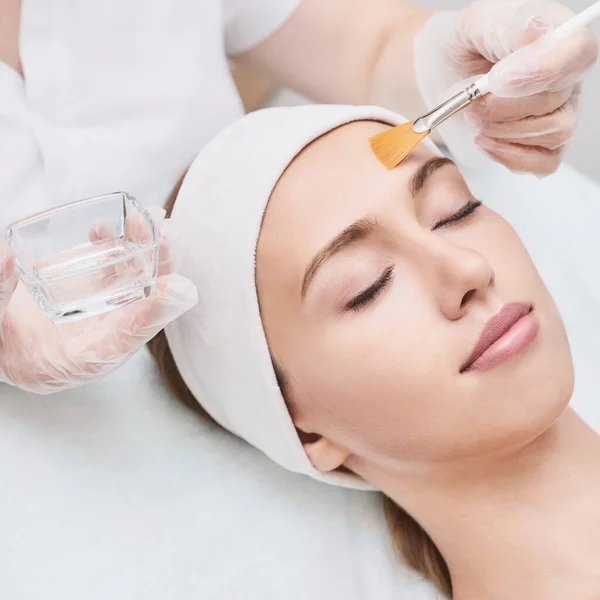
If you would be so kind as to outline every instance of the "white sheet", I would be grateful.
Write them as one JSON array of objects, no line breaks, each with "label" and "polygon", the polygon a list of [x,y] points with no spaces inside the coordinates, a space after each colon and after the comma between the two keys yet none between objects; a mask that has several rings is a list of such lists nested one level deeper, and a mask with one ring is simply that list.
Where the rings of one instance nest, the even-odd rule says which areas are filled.
[{"label": "white sheet", "polygon": [[[253,450],[224,433],[211,429],[178,405],[160,385],[147,353],[141,353],[121,370],[104,381],[84,389],[41,398],[0,387],[0,597],[12,600],[107,600],[217,600],[359,600],[366,599],[433,600],[434,593],[399,567],[391,550],[377,495],[338,489],[284,472]],[[487,202],[509,216],[528,244],[567,321],[577,367],[576,408],[600,431],[600,412],[596,399],[600,375],[594,368],[600,356],[599,323],[595,313],[599,303],[597,227],[600,208],[600,187],[566,167],[548,180],[512,176],[497,167],[469,176],[473,188]]]}]

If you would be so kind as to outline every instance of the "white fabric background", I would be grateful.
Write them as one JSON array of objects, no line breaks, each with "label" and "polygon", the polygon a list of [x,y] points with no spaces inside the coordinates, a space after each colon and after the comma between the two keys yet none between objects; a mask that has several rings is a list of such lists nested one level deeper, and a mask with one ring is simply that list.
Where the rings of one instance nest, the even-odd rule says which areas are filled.
[{"label": "white fabric background", "polygon": [[104,0],[90,3],[73,0],[23,0],[20,39],[20,50],[27,84],[9,67],[0,63],[0,226],[48,206],[124,189],[146,204],[162,204],[179,177],[207,141],[244,112],[228,66],[226,51],[238,51],[262,40],[290,15],[301,0]]}]

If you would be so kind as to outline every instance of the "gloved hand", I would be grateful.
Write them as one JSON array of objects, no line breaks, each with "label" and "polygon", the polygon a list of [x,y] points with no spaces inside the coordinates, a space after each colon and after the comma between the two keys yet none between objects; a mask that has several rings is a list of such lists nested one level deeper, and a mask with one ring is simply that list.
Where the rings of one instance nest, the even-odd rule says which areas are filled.
[{"label": "gloved hand", "polygon": [[[170,268],[167,238],[161,235],[159,276],[155,293],[151,296],[107,314],[68,324],[54,325],[46,316],[16,276],[14,257],[9,246],[0,244],[0,380],[26,390],[41,394],[46,394],[80,385],[100,378],[121,365],[165,326],[197,303],[197,289],[188,279],[168,272]],[[96,231],[96,239],[103,238],[102,231]]]},{"label": "gloved hand", "polygon": [[434,14],[415,39],[415,65],[418,87],[427,104],[431,108],[491,69],[489,93],[439,127],[439,133],[456,159],[468,166],[475,166],[479,163],[473,142],[487,155],[513,171],[524,171],[543,176],[554,172],[560,164],[566,144],[573,136],[577,120],[582,77],[597,58],[597,42],[589,29],[561,41],[549,44],[537,38],[572,17],[573,11],[552,0],[477,0],[461,11],[446,11]]}]

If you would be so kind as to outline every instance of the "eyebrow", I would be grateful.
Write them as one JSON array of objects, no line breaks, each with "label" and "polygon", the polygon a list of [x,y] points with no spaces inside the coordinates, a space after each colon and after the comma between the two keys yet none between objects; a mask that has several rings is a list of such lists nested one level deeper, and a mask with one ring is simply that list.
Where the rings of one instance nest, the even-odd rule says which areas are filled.
[{"label": "eyebrow", "polygon": [[369,215],[358,220],[345,229],[338,235],[323,249],[316,254],[305,272],[301,294],[303,298],[311,282],[320,268],[324,263],[347,247],[367,238],[375,232],[379,227],[377,219],[373,216]]},{"label": "eyebrow", "polygon": [[[338,235],[323,249],[315,255],[305,272],[300,295],[304,297],[311,282],[322,265],[335,255],[352,245],[367,238],[377,231],[379,224],[375,216],[369,215],[356,221]],[[423,163],[412,176],[409,182],[409,191],[414,198],[423,188],[433,173],[445,166],[455,164],[452,160],[442,157],[432,157]]]},{"label": "eyebrow", "polygon": [[409,184],[409,188],[412,196],[417,195],[423,188],[433,173],[447,165],[456,165],[453,161],[448,158],[442,157],[432,157],[420,166],[412,176]]}]

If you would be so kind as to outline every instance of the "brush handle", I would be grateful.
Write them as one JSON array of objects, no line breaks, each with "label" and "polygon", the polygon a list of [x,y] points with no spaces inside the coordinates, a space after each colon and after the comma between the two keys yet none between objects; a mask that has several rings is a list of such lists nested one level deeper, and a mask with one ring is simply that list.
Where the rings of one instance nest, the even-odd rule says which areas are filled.
[{"label": "brush handle", "polygon": [[[577,32],[593,23],[596,19],[600,18],[600,0],[599,0],[570,19],[545,35],[540,39],[546,42],[552,42],[564,39],[572,34]],[[489,73],[479,78],[475,83],[482,95],[488,93],[489,89]]]},{"label": "brush handle", "polygon": [[553,41],[560,40],[592,24],[596,19],[600,18],[600,1],[598,1],[582,11],[544,36],[544,38]]},{"label": "brush handle", "polygon": [[461,110],[470,104],[482,94],[476,84],[471,85],[426,114],[414,121],[411,127],[415,133],[425,133],[435,128],[447,119]]},{"label": "brush handle", "polygon": [[489,92],[489,74],[485,74],[478,79],[476,80],[475,85],[479,90],[482,96]]}]

